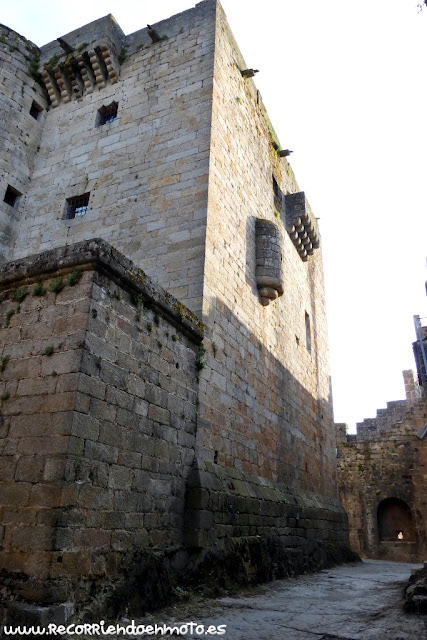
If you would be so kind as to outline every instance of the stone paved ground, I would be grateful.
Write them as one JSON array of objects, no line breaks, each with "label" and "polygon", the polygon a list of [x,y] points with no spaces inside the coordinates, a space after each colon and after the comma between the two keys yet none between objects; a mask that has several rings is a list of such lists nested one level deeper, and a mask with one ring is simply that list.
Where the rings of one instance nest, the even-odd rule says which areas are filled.
[{"label": "stone paved ground", "polygon": [[[201,603],[192,603],[169,609],[139,621],[138,624],[169,623],[181,624],[193,620],[205,625],[205,630],[210,625],[227,624],[226,634],[221,636],[229,640],[422,640],[427,638],[427,617],[403,614],[401,606],[403,587],[410,574],[411,564],[379,561],[366,561],[361,564],[343,566],[311,575],[273,582],[249,595],[222,598]],[[183,638],[210,637],[185,634],[178,636]],[[151,638],[162,636],[144,635],[138,638]]]}]

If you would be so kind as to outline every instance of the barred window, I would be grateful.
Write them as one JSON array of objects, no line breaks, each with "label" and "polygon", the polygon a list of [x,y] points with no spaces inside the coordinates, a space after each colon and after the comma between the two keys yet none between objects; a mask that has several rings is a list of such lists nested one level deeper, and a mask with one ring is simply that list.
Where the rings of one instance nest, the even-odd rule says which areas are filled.
[{"label": "barred window", "polygon": [[98,111],[97,121],[96,125],[101,126],[105,124],[113,122],[117,117],[118,107],[118,103],[114,102],[107,106],[102,106]]},{"label": "barred window", "polygon": [[79,217],[83,215],[87,212],[88,208],[90,193],[86,193],[78,196],[67,199],[67,204],[65,216],[65,219],[73,219]]}]

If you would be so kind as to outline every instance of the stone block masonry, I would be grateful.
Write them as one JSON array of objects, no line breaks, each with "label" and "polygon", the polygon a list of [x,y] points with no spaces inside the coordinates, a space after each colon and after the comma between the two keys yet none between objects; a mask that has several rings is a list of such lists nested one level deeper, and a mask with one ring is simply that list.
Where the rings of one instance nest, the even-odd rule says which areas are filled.
[{"label": "stone block masonry", "polygon": [[[243,78],[241,72],[247,66],[230,31],[223,11],[218,3],[216,17],[212,126],[203,298],[203,319],[206,326],[208,367],[201,373],[200,414],[198,440],[200,455],[211,461],[299,489],[336,497],[336,463],[328,357],[328,343],[321,249],[317,248],[303,262],[287,230],[287,214],[294,221],[296,210],[312,219],[310,208],[299,188],[289,163],[277,153],[278,142],[259,94],[252,80]],[[268,255],[264,255],[257,229],[271,230]],[[274,285],[263,291],[261,279],[267,272],[275,277],[266,282]],[[288,194],[300,193],[298,197],[287,199]]]},{"label": "stone block masonry", "polygon": [[[128,606],[140,607],[166,596],[176,578],[193,581],[198,576],[213,573],[207,558],[217,557],[219,563],[231,552],[241,569],[240,579],[252,581],[324,566],[345,549],[347,517],[337,501],[276,484],[199,459],[197,446],[199,373],[203,327],[198,318],[104,241],[91,240],[6,264],[1,281],[1,437],[0,441],[1,493],[1,579],[6,593],[27,601],[49,605],[72,600],[79,607],[87,607],[94,589],[100,595],[93,608]],[[281,569],[274,569],[273,557],[258,564],[266,538],[280,550]],[[148,579],[149,591],[129,603],[129,584],[140,584]],[[248,565],[246,555],[246,548],[253,551]]]},{"label": "stone block masonry", "polygon": [[[426,526],[427,522],[427,441],[418,437],[419,430],[427,421],[426,405],[412,371],[403,371],[407,400],[388,403],[387,408],[378,410],[376,418],[363,421],[357,425],[357,435],[347,435],[346,425],[337,424],[338,438],[338,473],[340,498],[349,516],[350,540],[352,548],[362,556],[401,561],[423,561],[427,554]],[[397,537],[400,531],[402,538]]]},{"label": "stone block masonry", "polygon": [[[19,210],[23,205],[26,192],[30,182],[42,135],[43,127],[46,117],[47,97],[33,77],[39,65],[39,50],[34,44],[8,28],[0,24],[0,106],[1,110],[0,129],[0,219],[0,260],[10,259],[19,221]],[[4,201],[4,195],[8,187],[18,194],[14,206]],[[35,104],[37,111],[31,111]]]},{"label": "stone block masonry", "polygon": [[[37,50],[37,77],[47,91],[40,136],[26,153],[25,136],[15,142],[29,167],[17,208],[9,191],[3,206],[14,223],[5,236],[3,274],[2,412],[5,513],[1,558],[7,594],[38,603],[75,601],[82,608],[94,591],[134,610],[165,599],[174,581],[207,577],[219,582],[228,571],[232,579],[249,582],[327,565],[347,541],[347,518],[337,499],[335,436],[333,426],[321,244],[317,222],[283,153],[254,82],[241,73],[247,69],[218,0],[204,0],[188,11],[126,36],[110,15],[65,35],[52,43]],[[12,81],[14,94],[26,93],[20,74]]]},{"label": "stone block masonry", "polygon": [[182,548],[185,483],[193,462],[196,425],[196,352],[202,337],[200,322],[172,297],[154,285],[117,252],[101,241],[93,241],[8,264],[2,279],[1,330],[2,345],[0,386],[1,400],[1,560],[3,583],[25,600],[45,603],[87,599],[90,582],[101,576],[117,576],[137,549]]},{"label": "stone block masonry", "polygon": [[[47,119],[43,123],[41,139],[30,185],[20,189],[26,196],[19,204],[18,224],[5,258],[14,258],[100,235],[138,264],[193,310],[201,308],[203,264],[209,158],[215,12],[211,2],[201,2],[195,9],[176,16],[156,26],[163,39],[153,45],[145,29],[126,37],[111,15],[65,35],[64,40],[75,48],[74,57],[83,57],[90,67],[91,54],[102,57],[101,47],[106,46],[115,58],[121,57],[122,63],[113,80],[99,82],[93,78],[95,85],[90,91],[82,87],[71,100],[68,94],[74,94],[68,75],[69,60],[57,41],[42,47],[39,53],[39,72],[61,78],[65,102],[57,87]],[[66,199],[90,193],[88,209],[84,217],[65,220]],[[97,127],[98,110],[114,102],[118,104],[117,119]],[[28,153],[25,145],[21,153]]]}]

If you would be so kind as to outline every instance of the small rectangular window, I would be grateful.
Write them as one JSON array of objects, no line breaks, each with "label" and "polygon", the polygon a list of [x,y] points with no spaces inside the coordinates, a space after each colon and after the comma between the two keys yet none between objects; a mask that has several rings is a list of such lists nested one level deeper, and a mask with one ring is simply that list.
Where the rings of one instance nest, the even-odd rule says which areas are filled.
[{"label": "small rectangular window", "polygon": [[117,117],[118,107],[118,103],[114,102],[107,106],[103,106],[98,110],[98,114],[96,126],[101,126],[105,124],[113,122]]},{"label": "small rectangular window", "polygon": [[15,189],[9,185],[8,184],[4,198],[4,202],[11,206],[12,207],[16,208],[18,204],[19,199],[22,194]]},{"label": "small rectangular window", "polygon": [[72,198],[67,199],[67,205],[66,210],[65,219],[73,219],[79,217],[83,215],[87,212],[88,208],[90,193],[86,193]]},{"label": "small rectangular window", "polygon": [[311,352],[311,327],[309,314],[305,313],[305,321],[306,341],[306,347],[309,352]]},{"label": "small rectangular window", "polygon": [[30,114],[34,119],[39,120],[39,117],[41,113],[43,110],[35,101],[33,101],[30,110]]}]

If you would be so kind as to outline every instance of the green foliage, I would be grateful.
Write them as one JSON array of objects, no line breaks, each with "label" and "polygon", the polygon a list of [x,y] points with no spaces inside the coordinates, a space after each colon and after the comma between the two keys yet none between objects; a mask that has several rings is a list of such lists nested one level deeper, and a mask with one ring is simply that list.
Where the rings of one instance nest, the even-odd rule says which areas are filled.
[{"label": "green foliage", "polygon": [[3,401],[4,401],[8,399],[9,399],[10,395],[8,391],[6,391],[2,394],[1,399]]},{"label": "green foliage", "polygon": [[199,346],[198,354],[195,363],[197,371],[199,372],[205,368],[206,366],[206,362],[204,357],[206,353],[206,349],[203,343]]},{"label": "green foliage", "polygon": [[53,281],[50,286],[50,291],[54,293],[59,293],[64,288],[65,284],[63,281],[62,277],[59,277]]},{"label": "green foliage", "polygon": [[52,377],[56,377],[58,375],[56,371],[54,369],[51,374]]},{"label": "green foliage", "polygon": [[147,324],[147,330],[151,333],[153,329],[153,324],[154,323],[150,322],[148,323]]},{"label": "green foliage", "polygon": [[138,307],[144,306],[143,303],[144,300],[142,295],[140,294],[131,293],[131,300],[135,307],[140,308]]},{"label": "green foliage", "polygon": [[266,113],[262,108],[260,111],[263,117],[269,133],[271,143],[275,151],[279,151],[280,149],[280,145],[275,135],[275,133],[270,122],[268,117]]},{"label": "green foliage", "polygon": [[2,357],[0,363],[0,370],[2,373],[6,367],[10,359],[10,355],[6,355]]},{"label": "green foliage", "polygon": [[54,67],[57,63],[59,59],[59,56],[56,54],[49,59],[49,60],[47,64],[52,67]]},{"label": "green foliage", "polygon": [[42,84],[41,76],[39,72],[39,56],[35,56],[29,60],[31,60],[31,61],[28,68],[28,75],[34,80],[40,84]]},{"label": "green foliage", "polygon": [[172,335],[172,339],[174,342],[178,341],[178,336],[175,334]]},{"label": "green foliage", "polygon": [[161,316],[158,312],[158,314],[156,314],[155,319],[155,323],[158,327],[160,325],[161,321]]},{"label": "green foliage", "polygon": [[50,356],[54,353],[54,349],[53,346],[49,345],[50,346],[47,346],[43,352],[43,355]]},{"label": "green foliage", "polygon": [[42,296],[46,293],[46,289],[43,286],[42,282],[37,282],[34,286],[32,291],[32,295],[36,297],[38,297]]},{"label": "green foliage", "polygon": [[118,56],[118,60],[121,66],[123,64],[126,59],[127,55],[126,48],[124,47],[122,47],[120,52]]},{"label": "green foliage", "polygon": [[109,297],[113,298],[117,300],[121,300],[121,296],[120,292],[116,291],[112,291],[109,289],[108,288],[107,292],[109,296]]},{"label": "green foliage", "polygon": [[178,302],[177,307],[178,311],[181,321],[184,321],[186,317],[186,310],[184,305],[180,302]]},{"label": "green foliage", "polygon": [[89,43],[85,41],[86,42],[81,43],[77,49],[78,54],[79,53],[89,45]]},{"label": "green foliage", "polygon": [[25,299],[28,294],[28,290],[26,286],[21,288],[16,288],[12,290],[10,295],[10,299],[16,302],[20,303]]},{"label": "green foliage", "polygon": [[216,357],[217,351],[218,351],[218,347],[216,343],[214,342],[212,342],[212,348],[214,357]]},{"label": "green foliage", "polygon": [[11,317],[15,314],[15,312],[12,308],[12,310],[9,310],[6,315],[5,326],[6,327],[8,327],[10,322]]},{"label": "green foliage", "polygon": [[80,270],[74,270],[67,278],[67,285],[70,286],[74,286],[78,283],[82,276],[83,272]]}]

